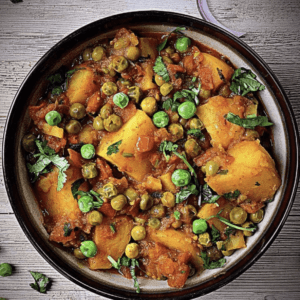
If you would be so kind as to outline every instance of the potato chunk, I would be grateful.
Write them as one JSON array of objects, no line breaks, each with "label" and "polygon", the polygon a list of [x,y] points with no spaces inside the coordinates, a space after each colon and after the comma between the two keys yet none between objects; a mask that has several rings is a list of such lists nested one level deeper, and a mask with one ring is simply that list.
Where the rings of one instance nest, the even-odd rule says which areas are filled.
[{"label": "potato chunk", "polygon": [[238,190],[249,199],[255,202],[261,202],[272,199],[281,182],[280,178],[276,170],[274,161],[273,160],[268,153],[260,144],[258,140],[254,141],[244,141],[235,145],[226,152],[234,158],[233,162],[227,165],[228,173],[224,175],[219,174],[212,176],[208,176],[206,179],[208,185],[220,195]]},{"label": "potato chunk", "polygon": [[203,123],[211,137],[212,138],[211,143],[215,148],[221,146],[226,150],[231,142],[239,139],[244,133],[245,129],[242,127],[229,122],[223,117],[230,112],[237,115],[241,118],[243,118],[246,107],[246,102],[243,97],[237,96],[230,98],[225,98],[221,96],[217,96],[210,98],[208,102],[202,106],[198,106],[196,114]]},{"label": "potato chunk", "polygon": [[80,103],[84,105],[85,105],[87,98],[91,96],[99,87],[95,84],[95,77],[94,73],[92,69],[86,66],[84,68],[76,71],[71,78],[69,82],[68,87],[66,94],[69,99],[71,104],[76,103]]},{"label": "potato chunk", "polygon": [[218,72],[218,68],[221,71],[226,81],[229,81],[232,76],[234,72],[233,68],[232,68],[227,64],[223,61],[211,55],[206,53],[202,53],[204,58],[202,62],[201,61],[201,66],[206,67],[207,67],[212,70],[213,83],[214,87],[213,91],[215,91],[224,83],[220,76]]},{"label": "potato chunk", "polygon": [[[121,128],[119,131],[110,133],[103,137],[97,149],[97,154],[117,166],[121,172],[125,172],[138,181],[142,181],[146,174],[150,173],[152,169],[151,163],[149,160],[149,152],[138,152],[136,146],[139,136],[153,136],[156,129],[151,120],[146,113],[140,110],[137,110],[135,115],[126,123]],[[107,152],[108,147],[118,141],[122,141],[119,147],[119,151],[115,154],[108,155]],[[123,157],[122,153],[130,153],[134,155],[131,157]]]},{"label": "potato chunk", "polygon": [[157,44],[157,39],[153,38],[147,38],[142,37],[140,40],[139,46],[141,51],[141,56],[146,58],[150,56],[151,59],[156,59],[156,58],[158,55],[157,47],[158,43]]},{"label": "potato chunk", "polygon": [[203,263],[202,259],[199,256],[199,248],[194,244],[192,239],[186,236],[183,232],[177,231],[173,229],[161,230],[154,230],[149,227],[147,230],[148,238],[153,241],[161,244],[171,249],[179,250],[181,252],[186,252],[191,253],[192,257],[191,261],[198,269],[202,269]]},{"label": "potato chunk", "polygon": [[[71,190],[71,186],[73,182],[83,177],[82,176],[80,168],[70,166],[65,173],[67,176],[67,180],[64,184],[63,188],[59,191],[57,191],[58,173],[58,169],[55,167],[53,171],[40,178],[35,184],[35,191],[37,198],[40,202],[41,209],[47,211],[47,216],[45,219],[51,220],[54,222],[59,221],[62,216],[66,216],[71,220],[77,220],[82,214],[78,206],[77,201],[73,197]],[[83,183],[80,187],[80,191],[81,190],[87,191],[87,185]]]},{"label": "potato chunk", "polygon": [[[89,258],[88,261],[90,269],[94,270],[101,269],[110,269],[112,266],[110,262],[107,258],[107,256],[110,256],[117,261],[123,254],[125,250],[126,246],[129,242],[131,237],[131,231],[133,227],[133,220],[126,216],[120,216],[113,219],[105,218],[100,225],[96,226],[94,236],[94,241],[97,246],[98,251],[95,257]],[[114,222],[115,229],[115,233],[111,231],[110,224]]]}]

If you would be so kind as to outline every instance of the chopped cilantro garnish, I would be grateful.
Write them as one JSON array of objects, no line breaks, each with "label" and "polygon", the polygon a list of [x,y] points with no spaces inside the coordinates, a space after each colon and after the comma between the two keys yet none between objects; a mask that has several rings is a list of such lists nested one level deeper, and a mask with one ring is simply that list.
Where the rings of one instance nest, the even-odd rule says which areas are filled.
[{"label": "chopped cilantro garnish", "polygon": [[110,228],[113,233],[117,232],[116,231],[114,224],[112,224],[114,223],[110,224]]},{"label": "chopped cilantro garnish", "polygon": [[241,118],[238,116],[230,112],[229,112],[225,118],[228,121],[232,123],[248,129],[255,129],[256,126],[272,126],[273,124],[274,123],[269,122],[267,117],[265,116],[257,116],[254,114],[252,115],[248,115],[247,118]]},{"label": "chopped cilantro garnish", "polygon": [[235,94],[244,96],[248,93],[251,92],[260,91],[265,89],[265,86],[258,82],[256,79],[257,76],[250,70],[244,68],[240,68],[236,70],[235,71],[232,77],[232,82],[230,86],[230,90],[234,92]]},{"label": "chopped cilantro garnish", "polygon": [[187,199],[191,195],[198,195],[199,193],[199,192],[195,184],[189,184],[189,185],[181,189],[181,191],[176,194],[176,203],[181,203]]},{"label": "chopped cilantro garnish", "polygon": [[179,220],[180,219],[180,215],[181,215],[179,211],[174,211],[174,215],[176,220]]},{"label": "chopped cilantro garnish", "polygon": [[192,135],[200,139],[200,140],[204,140],[205,138],[204,134],[202,133],[200,129],[191,129],[187,131],[187,134]]},{"label": "chopped cilantro garnish", "polygon": [[159,149],[159,151],[163,152],[164,155],[167,162],[168,162],[171,157],[172,152],[177,150],[178,149],[178,145],[171,142],[165,141],[164,141],[160,144]]},{"label": "chopped cilantro garnish", "polygon": [[163,102],[162,107],[163,109],[167,110],[171,109],[171,111],[175,112],[177,111],[180,104],[180,103],[175,100],[175,101],[171,98],[167,99],[167,100]]},{"label": "chopped cilantro garnish", "polygon": [[122,140],[119,141],[111,145],[107,148],[107,155],[110,155],[115,154],[119,152],[119,147],[122,142]]},{"label": "chopped cilantro garnish", "polygon": [[165,82],[169,82],[170,78],[166,67],[163,61],[161,56],[158,56],[155,62],[153,69],[155,73],[162,77]]},{"label": "chopped cilantro garnish", "polygon": [[211,190],[207,184],[204,184],[203,188],[202,193],[203,198],[202,203],[213,203],[219,206],[217,202],[217,200],[222,196],[217,195],[213,195],[212,191]]},{"label": "chopped cilantro garnish", "polygon": [[177,27],[177,28],[170,32],[166,38],[165,37],[164,41],[157,46],[157,49],[159,52],[164,49],[167,43],[168,39],[171,34],[171,33],[176,32],[183,31],[181,30],[186,30],[186,28],[184,27]]},{"label": "chopped cilantro garnish", "polygon": [[239,190],[236,190],[233,192],[226,193],[222,196],[225,198],[229,200],[232,199],[237,199],[238,197],[241,193]]},{"label": "chopped cilantro garnish", "polygon": [[219,259],[218,261],[212,262],[209,261],[209,257],[207,256],[206,252],[201,252],[201,257],[203,261],[204,265],[204,269],[214,269],[223,267],[226,262],[226,259],[224,258]]},{"label": "chopped cilantro garnish", "polygon": [[41,293],[46,293],[47,287],[50,281],[46,276],[38,272],[29,271],[33,278],[34,278],[35,282],[30,284],[31,287]]},{"label": "chopped cilantro garnish", "polygon": [[39,175],[49,172],[49,165],[54,164],[58,169],[58,178],[57,191],[60,191],[63,187],[63,185],[66,181],[67,177],[65,172],[70,166],[67,160],[55,153],[55,151],[47,145],[47,141],[42,142],[36,139],[36,144],[40,153],[33,155],[38,158],[36,163],[32,165],[29,163],[27,163],[27,167],[30,173],[34,174],[34,181],[38,180]]},{"label": "chopped cilantro garnish", "polygon": [[72,231],[71,227],[70,229],[71,224],[69,223],[65,223],[63,228],[64,232],[64,236],[66,237],[70,236],[70,235]]},{"label": "chopped cilantro garnish", "polygon": [[216,229],[214,225],[212,225],[212,229],[211,233],[212,237],[212,242],[214,242],[218,240],[219,240],[220,236],[220,232]]}]

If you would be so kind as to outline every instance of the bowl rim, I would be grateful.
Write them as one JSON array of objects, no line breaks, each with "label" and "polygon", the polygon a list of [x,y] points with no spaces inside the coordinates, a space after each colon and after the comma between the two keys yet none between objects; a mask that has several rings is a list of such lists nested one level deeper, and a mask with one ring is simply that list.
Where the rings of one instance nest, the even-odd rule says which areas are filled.
[{"label": "bowl rim", "polygon": [[[294,114],[290,103],[279,81],[270,68],[258,54],[244,42],[229,32],[202,19],[175,12],[151,10],[135,11],[112,15],[95,21],[80,28],[63,38],[42,56],[28,74],[22,83],[15,96],[11,105],[5,125],[2,148],[3,152],[2,158],[4,181],[9,200],[19,224],[31,243],[43,258],[60,273],[71,281],[92,292],[113,299],[152,299],[160,296],[166,299],[190,299],[207,294],[225,285],[237,277],[257,261],[272,243],[279,233],[289,214],[296,194],[299,181],[299,134]],[[11,162],[14,156],[11,150],[14,144],[14,128],[12,121],[16,114],[16,104],[22,104],[21,99],[22,92],[28,80],[34,76],[47,61],[51,55],[60,49],[68,42],[79,39],[86,31],[99,28],[108,24],[120,22],[127,19],[141,23],[150,16],[154,19],[145,23],[154,23],[158,20],[165,19],[166,24],[171,22],[184,25],[190,28],[194,26],[201,30],[218,37],[225,43],[229,41],[234,43],[238,50],[243,56],[250,55],[256,62],[251,61],[260,72],[265,75],[267,81],[274,91],[275,97],[281,101],[280,105],[287,128],[290,159],[287,177],[294,180],[288,180],[282,202],[284,212],[277,212],[272,223],[277,226],[270,226],[251,251],[227,272],[229,276],[221,275],[214,279],[212,283],[202,283],[183,289],[160,293],[144,293],[138,294],[124,289],[110,288],[100,283],[91,285],[86,278],[81,278],[66,262],[57,261],[45,247],[43,239],[33,232],[33,226],[24,217],[20,211],[22,204],[19,200],[14,181],[16,174]]]}]

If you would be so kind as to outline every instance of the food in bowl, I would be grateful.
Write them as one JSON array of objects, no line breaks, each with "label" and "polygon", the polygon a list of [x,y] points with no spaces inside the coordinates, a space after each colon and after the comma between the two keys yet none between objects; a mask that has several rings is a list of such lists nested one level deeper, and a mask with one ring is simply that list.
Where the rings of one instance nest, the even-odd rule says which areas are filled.
[{"label": "food in bowl", "polygon": [[167,280],[170,287],[182,288],[189,277],[208,269],[221,268],[226,262],[226,257],[239,249],[246,248],[247,237],[252,235],[263,218],[265,204],[272,199],[281,182],[274,161],[261,143],[270,139],[269,122],[259,104],[257,92],[265,88],[250,70],[234,68],[228,59],[212,49],[182,34],[183,28],[178,28],[166,36],[159,33],[137,35],[129,29],[121,28],[112,40],[105,40],[85,49],[79,57],[75,58],[71,66],[63,67],[48,77],[49,87],[36,106],[30,106],[28,110],[32,123],[22,142],[33,190],[44,218],[44,225],[49,234],[49,240],[61,244],[80,260],[85,261],[91,270],[118,271],[127,278],[133,278],[135,290],[140,291],[137,275],[159,280]]}]

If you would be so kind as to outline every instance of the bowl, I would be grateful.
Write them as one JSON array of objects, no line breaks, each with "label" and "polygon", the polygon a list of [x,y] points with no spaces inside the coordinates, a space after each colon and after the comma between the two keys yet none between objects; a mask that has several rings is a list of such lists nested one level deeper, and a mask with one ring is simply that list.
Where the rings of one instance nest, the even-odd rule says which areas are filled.
[{"label": "bowl", "polygon": [[[12,208],[22,229],[37,251],[60,273],[75,283],[86,289],[103,296],[114,299],[191,299],[206,294],[223,286],[238,276],[247,269],[261,256],[274,240],[282,227],[290,211],[296,192],[299,174],[299,137],[291,106],[277,78],[266,64],[252,49],[239,39],[222,29],[205,21],[177,13],[154,11],[142,11],[114,15],[89,24],[72,33],[58,43],[43,56],[32,69],[21,85],[13,101],[9,114],[4,133],[3,154],[3,167],[5,184]],[[258,75],[258,79],[267,87],[260,93],[263,107],[269,117],[275,124],[272,128],[273,132],[273,155],[283,183],[276,194],[273,202],[268,204],[265,217],[256,234],[247,240],[247,248],[237,251],[227,259],[226,266],[221,269],[207,270],[199,276],[195,276],[189,279],[183,289],[170,288],[165,281],[158,281],[143,279],[139,279],[142,292],[138,295],[132,287],[132,282],[120,276],[110,273],[90,271],[87,267],[80,266],[74,257],[48,241],[48,235],[42,224],[42,219],[38,206],[31,189],[20,142],[30,123],[27,107],[36,103],[46,88],[47,83],[46,78],[57,70],[60,66],[68,64],[88,46],[103,38],[112,38],[117,30],[122,27],[129,28],[137,33],[148,32],[169,32],[177,26],[184,26],[188,28],[186,35],[205,44],[230,58],[231,62],[238,67],[242,66],[252,70]]]}]

